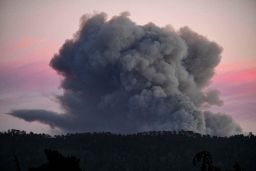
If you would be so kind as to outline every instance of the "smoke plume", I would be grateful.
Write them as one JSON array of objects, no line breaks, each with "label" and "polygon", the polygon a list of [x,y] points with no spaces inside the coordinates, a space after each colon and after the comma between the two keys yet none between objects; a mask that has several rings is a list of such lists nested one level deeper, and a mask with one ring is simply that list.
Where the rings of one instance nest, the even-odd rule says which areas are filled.
[{"label": "smoke plume", "polygon": [[57,71],[64,78],[61,84],[64,94],[57,97],[65,112],[61,114],[42,110],[14,110],[10,114],[28,121],[38,121],[54,127],[58,127],[66,131],[107,131],[123,133],[156,130],[190,130],[198,133],[225,136],[241,133],[241,128],[227,115],[201,111],[200,107],[204,105],[222,105],[223,102],[219,99],[219,94],[217,90],[206,90],[214,73],[214,69],[220,61],[222,48],[217,44],[194,32],[188,27],[181,28],[178,32],[168,27],[161,28],[152,23],[144,25],[138,25],[130,20],[126,12],[107,20],[106,14],[102,13],[91,16],[85,15],[81,19],[80,29],[72,39],[66,41],[50,62],[51,67]]}]

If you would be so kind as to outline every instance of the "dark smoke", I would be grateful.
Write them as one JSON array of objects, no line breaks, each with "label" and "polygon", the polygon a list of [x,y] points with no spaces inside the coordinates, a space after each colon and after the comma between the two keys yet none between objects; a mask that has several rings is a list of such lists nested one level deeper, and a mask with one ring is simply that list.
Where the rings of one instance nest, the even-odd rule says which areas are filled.
[{"label": "dark smoke", "polygon": [[53,112],[40,110],[14,110],[10,114],[28,121],[37,121],[61,128],[66,131],[108,131],[125,133],[154,130],[190,130],[204,134],[223,136],[241,133],[240,127],[228,115],[200,111],[199,108],[204,105],[223,105],[219,98],[217,90],[206,91],[207,86],[214,73],[214,69],[220,61],[221,47],[215,43],[185,27],[176,32],[169,27],[161,28],[151,23],[141,26],[131,21],[125,13],[107,20],[105,13],[90,16],[86,15],[82,17],[80,29],[72,39],[66,41],[59,51],[50,62],[51,67],[64,77],[61,86],[64,90],[64,94],[58,97],[59,101],[65,110],[64,114],[60,115]]}]

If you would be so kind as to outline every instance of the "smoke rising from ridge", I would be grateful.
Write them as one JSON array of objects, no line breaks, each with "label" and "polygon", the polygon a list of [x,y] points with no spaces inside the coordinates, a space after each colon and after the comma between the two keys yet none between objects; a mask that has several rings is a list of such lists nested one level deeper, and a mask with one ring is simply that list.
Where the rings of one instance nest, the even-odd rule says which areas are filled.
[{"label": "smoke rising from ridge", "polygon": [[123,13],[108,20],[106,14],[102,13],[91,16],[85,15],[81,18],[80,30],[71,39],[66,41],[56,55],[52,59],[49,65],[64,77],[61,86],[65,93],[57,98],[66,112],[60,115],[50,111],[40,110],[14,110],[10,114],[28,121],[37,121],[69,131],[108,131],[124,133],[155,130],[189,130],[205,134],[224,136],[240,133],[242,129],[227,115],[201,111],[200,107],[204,105],[222,105],[223,102],[219,99],[219,94],[217,90],[206,91],[206,88],[214,74],[214,69],[220,61],[220,56],[222,49],[219,45],[196,33],[187,27],[181,28],[178,32],[168,27],[161,28],[152,23],[141,26],[130,20],[127,13]]}]

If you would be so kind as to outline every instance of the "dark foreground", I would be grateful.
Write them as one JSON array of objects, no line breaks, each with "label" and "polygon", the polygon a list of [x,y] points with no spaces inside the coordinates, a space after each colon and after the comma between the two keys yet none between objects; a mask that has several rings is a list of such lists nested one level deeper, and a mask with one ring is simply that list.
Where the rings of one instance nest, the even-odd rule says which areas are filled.
[{"label": "dark foreground", "polygon": [[[49,135],[41,134],[27,134],[23,131],[12,130],[5,133],[0,133],[0,171],[6,171],[19,170],[23,171],[49,167],[49,155],[53,154],[59,161],[64,161],[63,164],[67,170],[69,161],[77,166],[77,170],[94,171],[200,171],[204,161],[206,164],[206,169],[210,170],[212,168],[226,170],[233,170],[238,169],[249,171],[256,171],[256,136],[251,134],[248,136],[238,135],[227,138],[204,136],[190,132],[182,131],[178,133],[172,132],[151,132],[128,135],[119,135],[107,133],[94,133],[72,134],[61,136],[50,137]],[[51,160],[56,161],[56,159],[50,156]],[[47,150],[44,149],[49,149],[47,157]],[[209,168],[210,163],[213,167]]]}]

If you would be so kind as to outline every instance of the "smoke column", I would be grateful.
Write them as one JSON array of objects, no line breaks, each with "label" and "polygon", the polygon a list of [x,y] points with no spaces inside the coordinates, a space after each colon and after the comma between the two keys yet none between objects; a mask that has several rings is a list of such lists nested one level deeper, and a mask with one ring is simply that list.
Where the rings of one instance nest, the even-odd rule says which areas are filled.
[{"label": "smoke column", "polygon": [[230,116],[223,114],[217,114],[207,111],[201,111],[200,107],[207,105],[222,105],[223,102],[219,99],[219,94],[217,90],[207,91],[207,87],[214,74],[214,69],[220,61],[222,48],[217,44],[194,32],[188,26],[176,31],[169,26],[161,28],[152,23],[144,25],[138,25],[129,19],[126,12],[107,20],[106,14],[102,13],[90,16],[86,15],[82,16],[80,28],[73,38],[65,42],[58,52],[51,60],[50,65],[64,78],[61,84],[64,94],[57,97],[65,112],[61,114],[45,110],[13,110],[10,114],[28,121],[38,121],[54,127],[58,127],[66,131],[109,131],[119,133],[129,133],[154,130],[189,130],[200,133],[221,136],[226,136],[241,133],[241,129],[238,124],[234,122]]}]

